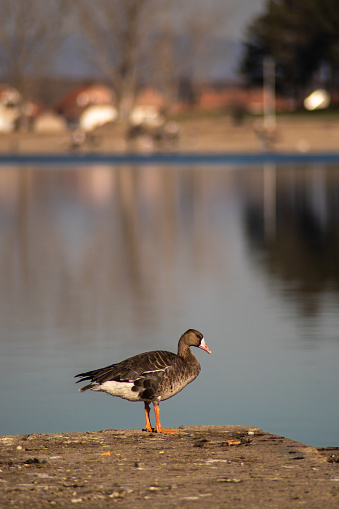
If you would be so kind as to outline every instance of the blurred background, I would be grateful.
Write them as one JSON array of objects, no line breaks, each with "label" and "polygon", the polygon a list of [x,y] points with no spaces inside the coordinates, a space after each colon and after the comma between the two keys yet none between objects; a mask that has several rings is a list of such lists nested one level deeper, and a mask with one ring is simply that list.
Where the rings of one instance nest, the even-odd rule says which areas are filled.
[{"label": "blurred background", "polygon": [[0,25],[0,151],[26,151],[105,150],[167,150],[171,148],[189,150],[240,150],[244,143],[252,150],[272,148],[305,152],[312,150],[338,149],[337,113],[339,101],[338,86],[338,0],[325,0],[321,5],[304,0],[293,6],[288,1],[242,0],[140,0],[100,0],[95,4],[87,0],[70,1],[36,0],[10,2],[0,0],[3,15]]},{"label": "blurred background", "polygon": [[[213,355],[196,352],[203,369],[197,381],[161,407],[163,425],[238,424],[254,426],[316,446],[338,445],[339,263],[339,160],[338,155],[339,0],[324,0],[319,7],[315,2],[265,1],[171,0],[76,0],[33,0],[0,1],[0,320],[1,434],[140,428],[144,425],[143,406],[95,393],[78,394],[73,375],[113,363],[142,351],[163,349],[175,351],[180,334],[192,327],[202,331]],[[309,154],[308,162],[274,163],[262,162],[202,165],[176,164],[95,164],[94,154],[160,153]],[[93,162],[28,164],[24,155],[33,154],[90,154]],[[11,160],[11,155],[21,155],[21,165]]]}]

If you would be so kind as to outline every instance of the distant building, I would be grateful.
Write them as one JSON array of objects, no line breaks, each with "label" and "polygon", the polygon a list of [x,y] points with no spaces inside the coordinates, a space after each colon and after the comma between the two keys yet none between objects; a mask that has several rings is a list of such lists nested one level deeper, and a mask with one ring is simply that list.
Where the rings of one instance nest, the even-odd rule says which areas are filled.
[{"label": "distant building", "polygon": [[22,101],[22,97],[19,91],[13,87],[9,85],[5,84],[0,84],[0,104],[5,106],[9,108],[17,107],[21,102]]},{"label": "distant building", "polygon": [[[203,110],[215,110],[220,109],[232,111],[237,108],[253,114],[262,114],[263,110],[263,92],[262,88],[245,88],[241,85],[237,86],[214,87],[206,87],[201,93],[197,102],[196,109]],[[276,107],[277,111],[290,111],[292,108],[291,103],[289,100],[277,95],[276,100]]]},{"label": "distant building", "polygon": [[162,115],[164,108],[164,98],[155,88],[147,87],[138,91],[130,117],[131,124],[136,125],[146,124],[151,125],[158,125],[164,122]]},{"label": "distant building", "polygon": [[21,93],[15,88],[7,84],[0,84],[0,131],[5,132],[10,132],[23,127],[29,129],[31,128],[34,119],[41,109],[41,106],[37,103],[31,101],[24,103]]},{"label": "distant building", "polygon": [[10,132],[14,130],[16,122],[20,115],[20,105],[22,100],[22,96],[15,88],[10,86],[6,84],[0,84],[0,132]]},{"label": "distant building", "polygon": [[102,84],[94,84],[90,85],[77,87],[67,94],[55,105],[54,109],[56,113],[63,116],[66,120],[69,126],[74,126],[78,128],[81,116],[87,108],[95,106],[111,106],[115,104],[115,94],[112,89]]},{"label": "distant building", "polygon": [[97,105],[91,105],[86,108],[82,113],[79,119],[79,127],[84,131],[89,132],[108,123],[116,122],[118,116],[117,109],[113,105],[107,104],[99,104]]},{"label": "distant building", "polygon": [[62,132],[66,130],[66,124],[65,119],[61,116],[51,111],[44,111],[37,116],[34,122],[34,131],[40,133],[57,133]]},{"label": "distant building", "polygon": [[[102,84],[94,84],[86,86],[81,86],[77,87],[67,94],[55,105],[54,110],[57,114],[64,116],[69,127],[79,127],[87,132],[108,122],[113,122],[117,120],[118,115],[116,107],[116,95],[112,89]],[[164,106],[164,99],[157,90],[150,87],[147,87],[140,90],[137,94],[134,101],[134,105],[130,114],[129,119],[133,125],[148,124],[159,124]]]}]

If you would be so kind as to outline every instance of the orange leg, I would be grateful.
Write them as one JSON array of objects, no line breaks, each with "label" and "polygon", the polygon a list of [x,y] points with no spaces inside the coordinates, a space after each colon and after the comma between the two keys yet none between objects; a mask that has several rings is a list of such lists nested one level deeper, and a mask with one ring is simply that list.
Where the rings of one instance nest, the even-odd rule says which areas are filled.
[{"label": "orange leg", "polygon": [[156,423],[155,431],[159,433],[175,433],[179,431],[177,430],[173,430],[165,429],[161,427],[160,418],[160,410],[159,405],[154,405],[154,411],[155,415]]},{"label": "orange leg", "polygon": [[150,413],[150,406],[148,402],[144,402],[145,410],[146,423],[145,430],[151,432],[153,431],[151,424],[149,415]]}]

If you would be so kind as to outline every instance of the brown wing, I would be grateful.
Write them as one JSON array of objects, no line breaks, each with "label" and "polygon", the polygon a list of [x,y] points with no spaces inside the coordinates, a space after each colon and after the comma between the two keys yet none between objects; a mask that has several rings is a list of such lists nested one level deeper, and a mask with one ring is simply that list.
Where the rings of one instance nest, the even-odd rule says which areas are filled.
[{"label": "brown wing", "polygon": [[164,351],[152,351],[134,356],[119,363],[95,370],[82,373],[75,376],[75,378],[80,378],[76,383],[87,381],[94,382],[100,384],[110,380],[119,381],[134,382],[142,377],[146,378],[153,377],[158,377],[164,370],[169,368],[178,362],[179,357],[175,353]]}]

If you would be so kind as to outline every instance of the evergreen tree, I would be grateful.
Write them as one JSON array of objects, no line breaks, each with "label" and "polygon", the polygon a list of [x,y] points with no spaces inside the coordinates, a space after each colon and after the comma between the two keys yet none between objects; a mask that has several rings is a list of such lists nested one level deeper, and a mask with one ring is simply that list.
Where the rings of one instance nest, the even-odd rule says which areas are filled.
[{"label": "evergreen tree", "polygon": [[241,71],[245,76],[249,84],[259,84],[262,80],[262,63],[265,56],[273,57],[277,66],[277,87],[282,92],[296,93],[309,85],[316,74],[326,64],[331,70],[330,74],[332,82],[338,79],[339,71],[339,0],[297,0],[268,0],[263,14],[255,18],[248,27],[244,42],[244,50],[241,65]]}]

